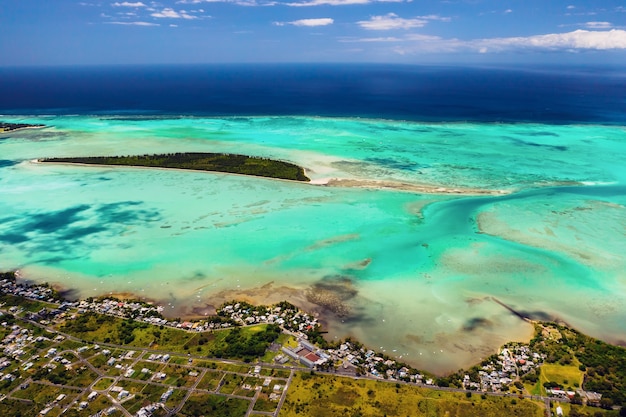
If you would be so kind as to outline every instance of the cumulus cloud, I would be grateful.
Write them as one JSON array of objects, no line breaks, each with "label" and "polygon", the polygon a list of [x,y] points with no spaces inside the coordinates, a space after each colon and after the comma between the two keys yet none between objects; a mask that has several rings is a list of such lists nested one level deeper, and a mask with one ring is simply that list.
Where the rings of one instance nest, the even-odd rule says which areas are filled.
[{"label": "cumulus cloud", "polygon": [[604,50],[626,49],[626,30],[613,29],[609,31],[597,31],[577,30],[572,32],[540,35],[525,37],[489,38],[470,40],[462,40],[454,38],[447,38],[417,34],[409,34],[399,37],[359,38],[360,39],[348,38],[341,40],[345,42],[381,42],[396,43],[395,51],[402,54],[421,53],[453,53],[467,51],[473,51],[481,53],[493,53],[520,50],[569,51]]},{"label": "cumulus cloud", "polygon": [[116,21],[112,22],[104,22],[108,24],[118,25],[139,26],[160,26],[159,24],[141,21],[129,22],[123,22]]},{"label": "cumulus cloud", "polygon": [[427,20],[417,18],[409,19],[400,18],[393,12],[383,16],[372,16],[370,20],[356,22],[361,28],[369,30],[381,30],[404,29],[416,28],[425,26],[428,22]]},{"label": "cumulus cloud", "polygon": [[116,2],[111,4],[113,5],[111,6],[118,7],[132,7],[136,8],[143,7],[147,7],[147,5],[141,2]]},{"label": "cumulus cloud", "polygon": [[333,24],[334,20],[331,18],[316,18],[312,19],[305,19],[297,20],[289,22],[275,22],[274,24],[278,26],[283,26],[287,24],[290,25],[304,27],[310,27],[325,26]]},{"label": "cumulus cloud", "polygon": [[192,15],[188,14],[185,10],[177,11],[173,10],[175,9],[169,8],[164,8],[162,11],[153,13],[151,15],[152,17],[159,18],[191,19],[196,19],[199,17]]},{"label": "cumulus cloud", "polygon": [[550,50],[595,50],[626,49],[626,31],[613,29],[609,31],[596,31],[578,30],[566,33],[538,35],[527,37],[518,37],[502,38],[484,39],[472,42],[484,48],[499,50],[515,48],[547,49]]}]

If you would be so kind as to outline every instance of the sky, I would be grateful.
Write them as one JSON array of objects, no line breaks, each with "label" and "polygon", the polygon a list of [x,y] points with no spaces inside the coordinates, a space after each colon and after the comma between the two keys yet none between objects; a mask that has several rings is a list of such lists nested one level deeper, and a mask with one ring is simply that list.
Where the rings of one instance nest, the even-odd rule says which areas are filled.
[{"label": "sky", "polygon": [[626,2],[619,0],[280,0],[130,0],[126,1],[76,0],[0,0],[0,66],[139,64],[318,62],[441,63],[563,63],[620,65],[626,63]]}]

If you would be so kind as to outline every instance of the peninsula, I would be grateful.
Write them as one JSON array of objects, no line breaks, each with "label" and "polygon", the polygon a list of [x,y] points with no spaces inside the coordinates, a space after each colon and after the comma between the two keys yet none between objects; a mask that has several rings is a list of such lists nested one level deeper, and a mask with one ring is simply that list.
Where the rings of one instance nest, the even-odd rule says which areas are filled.
[{"label": "peninsula", "polygon": [[66,163],[96,165],[114,165],[193,170],[221,172],[280,179],[305,182],[311,181],[306,175],[303,168],[292,163],[266,158],[235,154],[215,153],[173,153],[169,154],[122,156],[72,157],[60,158],[49,158],[41,159],[40,162]]},{"label": "peninsula", "polygon": [[34,124],[14,123],[0,122],[0,133],[3,133],[15,131],[23,129],[41,128],[46,127],[45,125],[41,124]]}]

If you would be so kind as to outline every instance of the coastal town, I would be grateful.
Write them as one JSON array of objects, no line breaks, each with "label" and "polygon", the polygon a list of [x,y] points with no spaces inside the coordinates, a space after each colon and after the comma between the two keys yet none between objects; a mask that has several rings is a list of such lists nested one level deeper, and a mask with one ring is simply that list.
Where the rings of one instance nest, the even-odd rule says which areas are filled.
[{"label": "coastal town", "polygon": [[[278,415],[285,400],[293,372],[307,370],[345,377],[361,378],[449,390],[455,378],[459,378],[458,392],[534,398],[525,391],[522,383],[524,376],[535,372],[546,362],[546,354],[532,350],[528,344],[514,343],[505,345],[494,355],[469,371],[446,378],[437,378],[350,339],[331,344],[320,337],[319,320],[285,301],[272,306],[256,306],[240,301],[223,304],[215,316],[195,321],[170,320],[163,317],[163,307],[135,300],[120,300],[107,297],[74,301],[62,300],[49,285],[33,285],[19,281],[19,274],[3,273],[0,280],[0,293],[33,301],[36,309],[3,303],[0,307],[3,316],[23,317],[25,322],[0,320],[5,336],[0,343],[0,386],[11,388],[0,395],[0,403],[13,399],[28,401],[24,395],[32,384],[44,378],[60,392],[39,411],[39,415],[60,415],[70,411],[85,415],[111,415],[119,412],[128,416],[174,415],[193,403],[194,397],[211,395],[238,402],[246,411],[243,415]],[[226,361],[209,362],[203,355],[118,345],[108,342],[90,342],[62,332],[64,322],[91,313],[144,323],[157,329],[169,328],[192,335],[265,325],[277,325],[285,337],[282,343],[272,342],[268,350],[270,355],[254,362]],[[589,405],[600,405],[603,396],[595,392],[565,389],[556,384],[547,388],[544,396],[535,395],[536,399],[566,404],[580,400]],[[108,401],[95,401],[101,397]]]}]

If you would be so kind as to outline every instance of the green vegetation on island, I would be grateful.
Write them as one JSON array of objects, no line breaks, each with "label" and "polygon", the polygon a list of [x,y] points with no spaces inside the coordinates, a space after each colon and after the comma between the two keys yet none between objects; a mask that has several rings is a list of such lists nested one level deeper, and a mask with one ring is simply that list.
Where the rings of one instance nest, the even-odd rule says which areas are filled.
[{"label": "green vegetation on island", "polygon": [[271,178],[307,182],[311,180],[306,176],[303,168],[292,163],[266,158],[235,154],[215,153],[175,153],[171,154],[119,156],[75,157],[45,158],[40,162],[70,163],[104,165],[114,165],[194,170],[230,173]]},{"label": "green vegetation on island", "polygon": [[[518,379],[501,388],[505,392],[515,392],[540,396],[561,397],[568,402],[566,416],[579,417],[602,415],[597,407],[592,411],[582,405],[592,405],[607,410],[612,410],[614,406],[623,406],[626,402],[626,348],[609,344],[586,335],[568,327],[555,323],[535,323],[535,335],[529,344],[513,343],[506,345],[508,351],[513,351],[521,346],[527,346],[527,352],[532,352],[538,356],[515,360],[513,366],[517,369]],[[489,357],[468,370],[462,370],[437,380],[438,386],[463,387],[468,385],[464,378],[468,376],[470,381],[480,381],[485,370],[498,372],[502,371],[501,353]],[[528,363],[533,361],[541,363],[539,367],[529,368]],[[626,415],[626,408],[622,408],[622,415]]]},{"label": "green vegetation on island", "polygon": [[5,132],[10,132],[22,129],[33,128],[42,128],[46,126],[42,124],[34,124],[14,123],[0,122],[0,133]]}]

